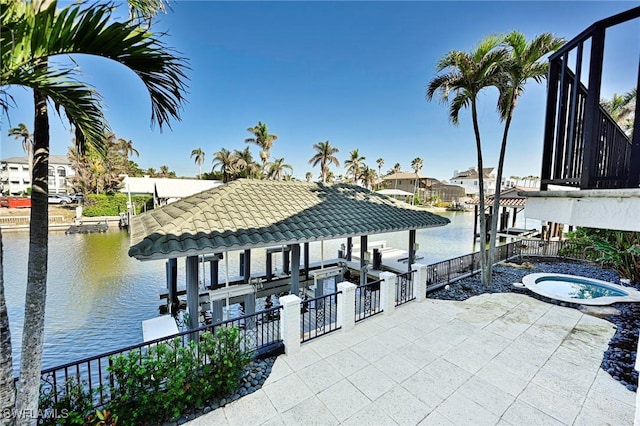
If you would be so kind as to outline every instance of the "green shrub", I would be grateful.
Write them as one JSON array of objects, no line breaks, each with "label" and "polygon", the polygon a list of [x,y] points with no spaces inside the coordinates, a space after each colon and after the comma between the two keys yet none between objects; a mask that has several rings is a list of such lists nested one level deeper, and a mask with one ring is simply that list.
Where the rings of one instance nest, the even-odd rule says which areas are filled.
[{"label": "green shrub", "polygon": [[622,277],[630,279],[633,283],[640,283],[640,233],[634,232],[584,228],[579,228],[574,232],[569,232],[567,236],[570,248],[565,248],[559,252],[563,255],[571,255],[570,251],[581,253],[581,257],[600,262],[605,266],[615,269]]},{"label": "green shrub", "polygon": [[178,338],[169,343],[161,343],[149,348],[148,352],[132,351],[125,355],[120,355],[112,358],[112,365],[109,369],[114,375],[117,384],[113,391],[114,398],[110,406],[117,415],[128,424],[138,424],[150,421],[165,421],[177,418],[188,409],[199,406],[212,398],[226,395],[236,390],[243,372],[251,356],[242,350],[240,333],[237,327],[220,327],[214,336],[209,332],[203,333],[198,348],[194,341],[183,347]]},{"label": "green shrub", "polygon": [[[83,215],[88,217],[105,216],[117,216],[122,212],[127,212],[127,208],[128,198],[126,194],[116,194],[112,195],[100,194],[88,194],[84,200]],[[153,208],[153,198],[150,196],[132,196],[131,201],[135,210],[135,215],[142,212]]]},{"label": "green shrub", "polygon": [[[77,376],[72,376],[64,384],[48,390],[48,391],[41,387],[40,392],[39,408],[43,415],[38,424],[47,425],[84,425],[87,418],[93,411],[93,400],[91,391],[87,389],[87,382],[81,382]],[[58,395],[57,403],[54,398],[55,393]]]}]

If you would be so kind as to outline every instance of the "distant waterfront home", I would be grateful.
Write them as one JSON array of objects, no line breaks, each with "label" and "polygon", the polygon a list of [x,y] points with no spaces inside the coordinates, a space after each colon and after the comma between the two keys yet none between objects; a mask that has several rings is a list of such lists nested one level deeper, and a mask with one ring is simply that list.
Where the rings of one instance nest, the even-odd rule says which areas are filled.
[{"label": "distant waterfront home", "polygon": [[[477,167],[470,167],[469,169],[464,171],[454,170],[453,176],[449,183],[462,186],[465,190],[466,195],[471,197],[479,195],[479,176]],[[485,193],[487,195],[491,195],[495,193],[496,179],[496,169],[492,167],[488,168],[484,168],[483,170]],[[503,178],[502,183],[502,188],[510,188],[515,186],[515,181]]]},{"label": "distant waterfront home", "polygon": [[[12,157],[0,160],[0,181],[2,188],[2,192],[12,195],[17,195],[26,193],[27,189],[31,187],[31,178],[29,172],[29,162],[27,156],[23,157]],[[48,183],[50,193],[67,193],[70,188],[70,182],[75,173],[67,157],[62,155],[50,155],[49,160]]]},{"label": "distant waterfront home", "polygon": [[120,192],[135,195],[153,195],[154,201],[154,207],[165,205],[181,199],[218,186],[224,183],[218,180],[178,179],[167,178],[135,177],[125,176]]},{"label": "distant waterfront home", "polygon": [[448,202],[457,201],[461,198],[465,197],[465,192],[462,186],[445,184],[436,179],[412,172],[400,172],[388,175],[383,178],[382,182],[384,189],[396,189],[412,193],[416,192],[422,200],[427,200],[433,197],[437,197],[441,201]]}]

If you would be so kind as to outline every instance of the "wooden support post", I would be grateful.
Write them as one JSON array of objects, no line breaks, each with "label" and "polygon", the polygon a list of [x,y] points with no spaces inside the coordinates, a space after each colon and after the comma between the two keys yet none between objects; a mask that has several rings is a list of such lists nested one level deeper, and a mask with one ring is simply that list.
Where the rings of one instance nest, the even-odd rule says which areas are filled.
[{"label": "wooden support post", "polygon": [[211,281],[210,288],[212,289],[216,289],[219,285],[218,277],[219,273],[219,258],[214,259],[216,260],[212,260],[208,263],[210,263],[210,283]]},{"label": "wooden support post", "polygon": [[189,318],[187,325],[189,329],[194,329],[198,327],[199,321],[199,281],[198,277],[199,267],[199,260],[198,256],[188,256],[185,261],[186,277],[187,307]]},{"label": "wooden support post", "polygon": [[352,237],[348,237],[347,240],[347,245],[346,250],[347,254],[346,255],[346,259],[347,261],[351,261],[352,259]]},{"label": "wooden support post", "polygon": [[272,272],[272,253],[267,250],[265,255],[266,257],[266,280],[267,282],[271,281],[273,276]]},{"label": "wooden support post", "polygon": [[305,241],[304,246],[304,263],[305,277],[305,281],[309,281],[309,276],[310,260],[309,243]]},{"label": "wooden support post", "polygon": [[365,254],[368,248],[368,235],[361,235],[360,252],[360,271],[361,269],[360,284],[362,285],[367,283],[367,275],[365,269],[366,262],[365,258]]},{"label": "wooden support post", "polygon": [[245,284],[249,283],[251,274],[251,251],[250,249],[246,249],[245,251],[244,249],[244,263],[243,261],[244,266],[243,270],[244,282]]},{"label": "wooden support post", "polygon": [[300,261],[300,244],[294,244],[290,246],[291,250],[291,277],[290,292],[295,295],[299,295]]},{"label": "wooden support post", "polygon": [[598,128],[600,123],[597,118],[599,113],[604,51],[605,35],[605,28],[600,28],[595,30],[591,39],[591,46],[588,89],[587,98],[585,103],[584,132],[584,148],[582,173],[580,181],[580,189],[595,189],[596,165],[598,153]]},{"label": "wooden support post", "polygon": [[415,256],[416,258],[415,251],[416,231],[417,230],[413,229],[409,231],[409,248],[408,253],[409,251],[408,260],[408,272],[412,271],[412,266],[415,261]]},{"label": "wooden support post", "polygon": [[[629,178],[627,188],[638,188],[640,185],[640,115],[640,109],[636,98],[636,103],[634,123],[634,131],[632,137],[632,144],[630,158]],[[639,60],[637,80],[637,88],[640,89],[640,62]]]},{"label": "wooden support post", "polygon": [[178,310],[179,301],[177,295],[177,258],[171,258],[166,261],[166,274],[167,278],[168,300],[170,309],[169,310],[172,315],[176,314]]}]

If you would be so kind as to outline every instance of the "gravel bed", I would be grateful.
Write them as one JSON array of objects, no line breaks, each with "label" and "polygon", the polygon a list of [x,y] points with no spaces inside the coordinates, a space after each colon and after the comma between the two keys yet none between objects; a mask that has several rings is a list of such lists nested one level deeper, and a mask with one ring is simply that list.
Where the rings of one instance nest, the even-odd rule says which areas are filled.
[{"label": "gravel bed", "polygon": [[172,426],[181,425],[187,422],[238,399],[249,394],[254,392],[262,387],[270,373],[273,365],[277,357],[270,357],[263,359],[256,359],[252,360],[245,370],[244,374],[240,382],[240,385],[236,392],[220,399],[209,401],[203,406],[195,409],[191,412],[181,417],[177,420],[165,424],[165,426]]},{"label": "gravel bed", "polygon": [[[555,261],[551,259],[537,260],[528,259],[531,263],[532,269],[522,269],[499,265],[494,268],[491,286],[482,286],[479,274],[459,281],[448,286],[434,291],[428,294],[429,298],[461,301],[473,296],[485,293],[493,293],[514,292],[523,293],[549,303],[576,308],[582,306],[577,304],[561,302],[543,297],[525,290],[515,289],[511,284],[520,282],[525,275],[538,272],[576,275],[620,284],[620,279],[617,272],[581,263],[565,261]],[[616,332],[609,343],[609,348],[604,352],[601,368],[630,390],[636,392],[638,385],[638,372],[634,369],[640,326],[640,303],[617,303],[610,305],[618,310],[619,314],[606,316],[605,319],[616,325]],[[640,285],[631,283],[631,286],[640,290]]]}]

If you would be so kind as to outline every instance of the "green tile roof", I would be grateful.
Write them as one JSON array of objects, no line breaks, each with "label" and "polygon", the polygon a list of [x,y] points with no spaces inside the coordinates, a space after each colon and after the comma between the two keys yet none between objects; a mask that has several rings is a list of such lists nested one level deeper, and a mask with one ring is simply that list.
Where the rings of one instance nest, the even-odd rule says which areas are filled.
[{"label": "green tile roof", "polygon": [[288,182],[241,179],[200,193],[132,218],[131,223],[131,244],[128,255],[141,260],[162,259],[286,244],[290,244],[441,226],[448,224],[448,219],[356,186],[343,184],[329,185],[301,182]]}]

